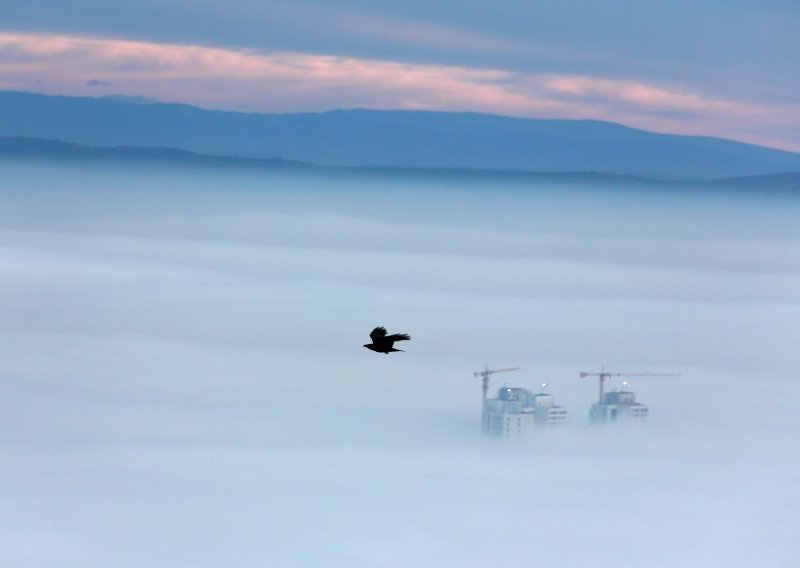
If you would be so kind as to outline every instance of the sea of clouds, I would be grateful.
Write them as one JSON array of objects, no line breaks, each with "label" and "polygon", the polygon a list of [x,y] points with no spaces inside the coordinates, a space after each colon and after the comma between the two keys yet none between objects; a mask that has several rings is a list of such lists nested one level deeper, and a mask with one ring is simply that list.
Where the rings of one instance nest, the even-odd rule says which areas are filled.
[{"label": "sea of clouds", "polygon": [[[743,192],[545,187],[408,178],[242,174],[220,171],[97,169],[3,164],[0,175],[0,565],[27,567],[481,566],[506,564],[556,566],[789,566],[800,552],[795,514],[800,506],[798,382],[800,330],[800,199]],[[505,383],[537,390],[542,382],[569,413],[567,424],[513,444],[485,438],[480,431],[480,383],[471,373],[486,366],[522,368],[493,378],[492,390]],[[598,394],[596,380],[577,376],[604,366],[613,371],[680,373],[681,377],[628,379],[639,400],[650,405],[650,420],[642,427],[589,427],[587,410]],[[376,325],[413,336],[400,353],[385,356],[361,348]]]}]

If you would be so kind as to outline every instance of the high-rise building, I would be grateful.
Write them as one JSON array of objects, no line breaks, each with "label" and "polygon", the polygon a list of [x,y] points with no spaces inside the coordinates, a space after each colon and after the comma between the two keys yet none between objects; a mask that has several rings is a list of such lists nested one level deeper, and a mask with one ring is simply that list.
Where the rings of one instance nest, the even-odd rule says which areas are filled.
[{"label": "high-rise building", "polygon": [[647,418],[648,414],[648,409],[647,405],[636,402],[635,394],[631,391],[627,390],[617,390],[605,393],[604,392],[603,403],[596,403],[591,406],[590,411],[590,420],[593,422],[602,422],[633,419],[634,420],[643,420]]},{"label": "high-rise building", "polygon": [[483,411],[483,427],[485,432],[506,438],[520,438],[538,426],[544,426],[562,423],[566,418],[566,410],[554,404],[554,399],[552,395],[543,391],[537,394],[523,388],[504,386],[498,390],[497,398],[485,400]]}]

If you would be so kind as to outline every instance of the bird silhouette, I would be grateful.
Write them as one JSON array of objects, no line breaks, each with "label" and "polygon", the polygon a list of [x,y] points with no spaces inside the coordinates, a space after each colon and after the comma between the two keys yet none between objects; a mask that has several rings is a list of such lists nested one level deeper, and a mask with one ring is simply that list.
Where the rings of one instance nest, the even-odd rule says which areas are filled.
[{"label": "bird silhouette", "polygon": [[369,334],[372,341],[372,344],[366,344],[363,346],[373,351],[386,354],[392,352],[403,351],[393,347],[395,341],[411,340],[409,334],[395,334],[386,336],[387,332],[384,327],[377,327]]}]

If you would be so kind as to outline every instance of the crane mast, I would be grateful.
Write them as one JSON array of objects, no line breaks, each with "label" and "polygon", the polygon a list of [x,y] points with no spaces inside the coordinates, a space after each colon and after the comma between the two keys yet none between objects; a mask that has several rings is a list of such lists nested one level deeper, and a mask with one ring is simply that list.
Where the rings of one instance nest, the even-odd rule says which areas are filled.
[{"label": "crane mast", "polygon": [[482,398],[484,405],[486,400],[489,384],[489,378],[492,374],[497,373],[515,371],[520,370],[520,367],[514,368],[510,368],[498,369],[490,370],[486,364],[484,371],[478,371],[473,373],[474,377],[482,377],[482,390],[483,396]]}]

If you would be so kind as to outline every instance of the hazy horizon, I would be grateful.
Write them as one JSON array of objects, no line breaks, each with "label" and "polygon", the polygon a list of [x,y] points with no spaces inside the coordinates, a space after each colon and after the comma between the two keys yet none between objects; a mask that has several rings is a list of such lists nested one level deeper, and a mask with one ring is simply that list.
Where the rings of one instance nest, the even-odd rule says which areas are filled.
[{"label": "hazy horizon", "polygon": [[[315,173],[333,175],[353,173],[324,168],[408,169],[410,175],[453,175],[459,169],[463,183],[472,184],[489,175],[521,175],[529,171],[551,176],[559,172],[590,176],[627,176],[652,179],[651,184],[670,181],[704,180],[800,172],[800,154],[707,137],[675,136],[633,129],[614,123],[593,121],[516,119],[489,114],[399,111],[342,111],[315,115],[306,113],[286,115],[207,111],[192,106],[128,104],[94,98],[40,96],[28,93],[0,91],[0,103],[9,111],[0,121],[2,159],[82,160],[87,166],[94,162],[137,162],[142,166],[168,162],[242,169],[268,166],[252,160],[271,160],[269,167],[298,168],[305,164],[323,166]],[[618,178],[595,181],[629,186],[642,180]]]}]

